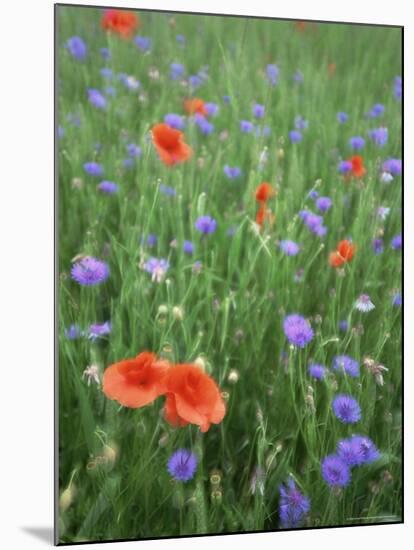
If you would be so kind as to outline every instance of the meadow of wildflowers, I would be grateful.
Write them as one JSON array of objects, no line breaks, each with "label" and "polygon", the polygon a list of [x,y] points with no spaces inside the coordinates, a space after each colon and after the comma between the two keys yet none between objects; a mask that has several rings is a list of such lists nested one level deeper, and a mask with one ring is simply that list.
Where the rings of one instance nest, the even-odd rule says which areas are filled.
[{"label": "meadow of wildflowers", "polygon": [[56,6],[57,10],[56,130],[58,221],[58,316],[59,338],[58,385],[58,542],[63,543],[397,522],[402,521],[402,293],[401,28],[364,26]]}]

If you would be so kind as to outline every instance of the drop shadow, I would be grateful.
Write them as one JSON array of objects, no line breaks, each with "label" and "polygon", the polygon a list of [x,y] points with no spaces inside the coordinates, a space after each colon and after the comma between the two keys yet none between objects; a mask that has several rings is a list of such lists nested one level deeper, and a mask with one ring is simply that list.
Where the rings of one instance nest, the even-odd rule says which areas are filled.
[{"label": "drop shadow", "polygon": [[21,530],[29,534],[38,539],[48,543],[54,546],[54,532],[53,527],[22,527]]}]

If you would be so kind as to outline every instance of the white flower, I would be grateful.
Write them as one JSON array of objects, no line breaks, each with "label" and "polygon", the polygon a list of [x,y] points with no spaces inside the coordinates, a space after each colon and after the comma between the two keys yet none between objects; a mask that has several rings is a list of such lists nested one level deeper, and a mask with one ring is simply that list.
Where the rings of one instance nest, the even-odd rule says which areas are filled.
[{"label": "white flower", "polygon": [[381,182],[384,183],[388,184],[392,182],[394,178],[393,177],[389,172],[383,172],[380,177]]},{"label": "white flower", "polygon": [[376,307],[375,306],[371,301],[370,297],[366,294],[361,294],[363,295],[360,295],[355,304],[356,309],[360,311],[365,313],[370,311],[374,309]]},{"label": "white flower", "polygon": [[82,379],[87,378],[87,383],[89,387],[92,381],[93,381],[98,385],[100,384],[99,375],[99,367],[96,365],[89,365],[84,371],[82,377]]}]

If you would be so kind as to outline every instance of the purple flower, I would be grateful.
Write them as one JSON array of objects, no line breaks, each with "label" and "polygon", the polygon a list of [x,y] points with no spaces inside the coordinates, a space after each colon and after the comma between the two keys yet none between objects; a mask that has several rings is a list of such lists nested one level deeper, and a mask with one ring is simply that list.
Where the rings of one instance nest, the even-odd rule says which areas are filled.
[{"label": "purple flower", "polygon": [[107,263],[93,257],[88,256],[73,264],[71,271],[71,278],[83,286],[90,286],[99,284],[107,280],[109,276],[109,268]]},{"label": "purple flower", "polygon": [[181,481],[186,482],[190,480],[194,477],[198,462],[196,455],[190,451],[185,449],[179,449],[170,456],[167,466],[169,474],[177,481]]},{"label": "purple flower", "polygon": [[217,225],[217,223],[215,219],[207,215],[208,216],[202,216],[197,219],[195,223],[195,227],[197,230],[205,235],[208,234],[215,232]]},{"label": "purple flower", "polygon": [[117,192],[118,190],[118,186],[116,183],[109,181],[103,181],[99,184],[98,185],[98,189],[103,192],[109,194],[113,194]]},{"label": "purple flower", "polygon": [[380,453],[372,441],[366,436],[354,435],[347,439],[341,440],[338,442],[337,449],[338,456],[350,467],[359,466],[365,464],[370,464],[380,458]]},{"label": "purple flower", "polygon": [[392,305],[396,307],[400,307],[402,304],[402,297],[400,293],[401,292],[395,292],[392,297]]},{"label": "purple flower", "polygon": [[155,281],[159,283],[163,281],[165,277],[166,273],[169,268],[169,264],[168,260],[164,259],[159,259],[154,257],[150,257],[144,264],[144,270],[148,273],[152,275],[152,281]]},{"label": "purple flower", "polygon": [[402,96],[402,80],[401,76],[396,76],[394,80],[394,96],[397,100],[401,100]]},{"label": "purple flower", "polygon": [[133,143],[131,143],[126,146],[126,147],[128,154],[131,158],[138,158],[142,156],[142,151],[141,147]]},{"label": "purple flower", "polygon": [[104,67],[100,69],[100,73],[102,77],[108,80],[110,80],[111,79],[113,75],[113,70],[108,67]]},{"label": "purple flower", "polygon": [[303,210],[299,212],[299,215],[304,222],[306,226],[311,232],[320,237],[324,236],[327,232],[327,228],[323,224],[323,218],[307,210]]},{"label": "purple flower", "polygon": [[304,317],[298,314],[291,314],[286,316],[283,323],[284,332],[287,339],[290,343],[298,347],[303,348],[313,339],[314,333],[310,324]]},{"label": "purple flower", "polygon": [[369,113],[369,116],[372,118],[376,118],[380,116],[385,112],[385,108],[384,105],[378,103],[374,105]]},{"label": "purple flower", "polygon": [[197,126],[201,131],[204,135],[208,135],[212,133],[214,130],[214,125],[210,122],[202,115],[198,113],[197,112],[194,116],[194,120]]},{"label": "purple flower", "polygon": [[342,372],[352,377],[358,377],[360,373],[360,366],[358,362],[349,356],[345,355],[340,355],[334,357],[332,366],[334,370]]},{"label": "purple flower", "polygon": [[332,402],[332,408],[335,415],[342,423],[349,424],[353,424],[358,422],[361,418],[361,409],[357,401],[349,395],[341,394],[336,396]]},{"label": "purple flower", "polygon": [[291,240],[281,240],[279,244],[280,248],[286,256],[295,256],[299,253],[300,249],[299,245],[295,242]]},{"label": "purple flower", "polygon": [[337,121],[342,124],[346,122],[348,122],[347,121],[349,117],[347,113],[343,112],[338,112],[337,115]]},{"label": "purple flower", "polygon": [[249,121],[245,120],[241,120],[240,123],[240,131],[244,133],[252,133],[254,129],[254,124]]},{"label": "purple flower", "polygon": [[195,261],[192,267],[192,271],[194,274],[198,274],[200,273],[202,268],[202,264],[201,261]]},{"label": "purple flower", "polygon": [[190,75],[188,81],[189,81],[189,85],[192,90],[194,90],[198,88],[203,84],[203,80],[201,76],[197,74],[198,75]]},{"label": "purple flower", "polygon": [[326,369],[327,368],[322,365],[318,364],[312,364],[308,366],[308,369],[309,375],[317,380],[320,380],[324,379],[326,373]]},{"label": "purple flower", "polygon": [[349,144],[352,149],[356,151],[360,150],[364,147],[365,143],[365,139],[363,137],[359,136],[354,136],[356,137],[351,137],[349,141]]},{"label": "purple flower", "polygon": [[65,45],[70,54],[76,59],[81,61],[85,59],[87,55],[87,47],[83,39],[78,36],[74,36],[69,38]]},{"label": "purple flower", "polygon": [[134,41],[137,47],[141,50],[145,52],[151,49],[152,41],[150,37],[146,37],[138,35],[134,38]]},{"label": "purple flower", "polygon": [[374,252],[375,255],[378,255],[383,253],[384,249],[384,243],[383,239],[377,238],[378,239],[373,239],[372,244],[372,248]]},{"label": "purple flower", "polygon": [[323,479],[332,487],[344,487],[348,485],[351,479],[351,475],[349,467],[341,458],[336,455],[328,455],[322,462],[321,467]]},{"label": "purple flower", "polygon": [[299,115],[295,117],[295,119],[294,124],[296,129],[299,130],[303,130],[308,128],[308,121],[305,119],[300,115]]},{"label": "purple flower", "polygon": [[327,212],[331,207],[332,205],[332,200],[328,197],[320,197],[316,200],[315,204],[318,210],[323,213]]},{"label": "purple flower", "polygon": [[265,114],[265,106],[260,104],[254,104],[252,109],[253,115],[257,118],[263,118]]},{"label": "purple flower", "polygon": [[304,77],[302,72],[300,70],[296,70],[293,76],[293,81],[299,84],[303,82],[304,81]]},{"label": "purple flower", "polygon": [[391,247],[395,250],[401,250],[402,246],[402,234],[401,234],[394,236],[391,242]]},{"label": "purple flower", "polygon": [[72,323],[69,327],[64,329],[64,333],[65,337],[69,340],[73,340],[77,339],[82,336],[83,336],[83,332],[78,325]]},{"label": "purple flower", "polygon": [[215,116],[218,114],[219,110],[219,105],[215,103],[211,102],[207,102],[209,103],[205,103],[205,108],[207,112],[208,116]]},{"label": "purple flower", "polygon": [[99,109],[106,109],[107,103],[105,96],[99,90],[95,89],[88,89],[88,99],[90,103],[94,106]]},{"label": "purple flower", "polygon": [[341,320],[338,325],[340,331],[341,330],[343,332],[347,332],[349,327],[348,321],[346,320]]},{"label": "purple flower", "polygon": [[137,80],[134,76],[125,74],[121,72],[118,76],[118,78],[124,85],[129,91],[135,91],[139,89],[141,85],[139,80]]},{"label": "purple flower", "polygon": [[277,65],[273,64],[268,64],[266,68],[266,75],[271,85],[275,87],[278,82],[279,72],[279,69]]},{"label": "purple flower", "polygon": [[281,484],[279,488],[280,492],[279,513],[281,524],[283,528],[294,528],[299,526],[307,513],[310,511],[310,502],[309,498],[302,494],[298,488],[295,485],[293,478],[289,477],[285,485]]},{"label": "purple flower", "polygon": [[97,339],[107,335],[111,332],[112,328],[111,324],[109,321],[105,321],[107,322],[101,323],[91,324],[88,333],[89,333],[88,338],[93,341],[96,341]]},{"label": "purple flower", "polygon": [[159,187],[161,193],[170,197],[175,197],[176,195],[176,190],[172,187],[161,183]]},{"label": "purple flower", "polygon": [[99,164],[95,162],[88,162],[83,165],[85,172],[92,176],[102,176],[104,172],[102,166]]},{"label": "purple flower", "polygon": [[185,253],[190,255],[193,254],[194,250],[194,246],[192,242],[187,240],[185,240],[183,244],[183,250]]},{"label": "purple flower", "polygon": [[345,174],[351,171],[352,169],[352,162],[347,160],[343,161],[340,161],[337,167],[338,172],[341,173]]},{"label": "purple flower", "polygon": [[356,309],[357,309],[361,312],[365,313],[373,310],[375,307],[370,298],[368,294],[363,294],[358,297],[358,298],[355,304]]},{"label": "purple flower", "polygon": [[312,189],[308,194],[307,197],[313,199],[311,200],[316,200],[314,199],[318,198],[319,194],[316,190]]},{"label": "purple flower", "polygon": [[185,71],[184,65],[179,63],[171,63],[170,66],[170,78],[173,80],[178,80],[184,77]]},{"label": "purple flower", "polygon": [[289,132],[289,136],[291,143],[297,143],[302,141],[302,134],[300,131],[296,130],[293,130]]},{"label": "purple flower", "polygon": [[100,50],[101,55],[104,60],[107,60],[111,58],[111,55],[109,49],[106,47],[102,47]]},{"label": "purple flower", "polygon": [[178,114],[172,113],[170,113],[164,116],[164,122],[170,126],[171,127],[179,130],[183,130],[185,127],[185,122],[184,117]]},{"label": "purple flower", "polygon": [[226,176],[230,179],[236,179],[240,177],[242,172],[241,173],[241,169],[237,167],[230,167],[229,165],[225,165],[224,168],[224,172]]},{"label": "purple flower", "polygon": [[374,142],[377,146],[382,147],[387,143],[388,139],[388,129],[384,127],[379,127],[381,128],[374,129],[370,131],[369,130],[369,135]]},{"label": "purple flower", "polygon": [[[146,239],[146,245],[150,248],[151,248],[155,247],[158,241],[158,239],[156,235],[154,234],[149,234]],[[144,242],[144,235],[142,239]]]},{"label": "purple flower", "polygon": [[384,171],[392,174],[393,175],[400,175],[402,171],[402,160],[398,159],[391,158],[386,160],[383,164],[383,169]]},{"label": "purple flower", "polygon": [[380,219],[384,221],[387,217],[390,212],[390,208],[389,207],[380,206],[377,210],[377,214]]},{"label": "purple flower", "polygon": [[223,102],[227,104],[229,104],[231,101],[231,97],[228,95],[223,95]]}]

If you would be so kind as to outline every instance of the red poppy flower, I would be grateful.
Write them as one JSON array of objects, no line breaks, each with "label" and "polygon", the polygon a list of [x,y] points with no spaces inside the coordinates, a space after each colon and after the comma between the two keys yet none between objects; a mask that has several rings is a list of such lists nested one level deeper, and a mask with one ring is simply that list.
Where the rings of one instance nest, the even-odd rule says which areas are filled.
[{"label": "red poppy flower", "polygon": [[101,25],[104,30],[114,32],[126,38],[130,37],[133,32],[139,27],[139,19],[137,15],[131,11],[112,9],[105,10],[105,11],[101,21]]},{"label": "red poppy flower", "polygon": [[165,361],[158,360],[155,354],[148,352],[142,352],[136,358],[123,360],[108,367],[105,371],[103,377],[103,391],[107,398],[118,401],[122,406],[133,408],[137,408],[142,407],[152,402],[159,396],[165,393],[165,386],[164,379],[170,365]]},{"label": "red poppy flower", "polygon": [[225,405],[216,382],[196,365],[190,364],[177,364],[167,371],[165,381],[167,396],[164,412],[166,420],[173,426],[177,427],[186,425],[190,423],[200,426],[201,432],[207,432],[211,424],[217,424],[221,422],[225,415]]},{"label": "red poppy flower", "polygon": [[203,100],[199,98],[192,98],[190,99],[185,99],[184,102],[184,108],[187,113],[191,115],[198,113],[199,114],[205,116],[207,116],[208,113]]},{"label": "red poppy flower", "polygon": [[188,160],[192,154],[192,150],[190,146],[183,141],[183,133],[178,130],[173,128],[166,124],[162,123],[155,125],[152,129],[152,139],[155,147],[163,163],[167,165],[173,165]]},{"label": "red poppy flower", "polygon": [[345,263],[351,261],[354,255],[356,250],[356,246],[347,240],[343,240],[338,243],[335,251],[330,254],[329,258],[329,262],[331,266],[336,268],[341,266]]},{"label": "red poppy flower", "polygon": [[352,169],[352,174],[356,177],[361,177],[365,175],[366,171],[365,167],[363,165],[363,157],[358,155],[354,155],[348,160],[351,162],[352,166],[351,171]]},{"label": "red poppy flower", "polygon": [[257,201],[260,202],[265,202],[269,199],[276,194],[275,189],[269,183],[265,182],[263,182],[257,187],[255,195]]},{"label": "red poppy flower", "polygon": [[256,218],[256,224],[261,228],[266,220],[267,221],[268,221],[270,225],[274,225],[273,224],[275,220],[275,217],[272,212],[268,207],[267,209],[266,203],[262,202],[260,206],[257,213]]}]

